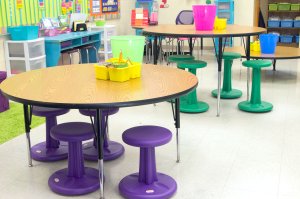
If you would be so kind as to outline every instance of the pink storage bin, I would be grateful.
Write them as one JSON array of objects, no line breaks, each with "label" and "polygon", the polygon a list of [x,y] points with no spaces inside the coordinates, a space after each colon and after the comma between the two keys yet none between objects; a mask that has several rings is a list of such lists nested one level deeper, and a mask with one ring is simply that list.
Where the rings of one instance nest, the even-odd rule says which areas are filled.
[{"label": "pink storage bin", "polygon": [[214,26],[215,16],[216,18],[216,12],[217,8],[216,5],[193,5],[193,10],[195,25],[196,30],[205,30],[209,31],[213,30]]}]

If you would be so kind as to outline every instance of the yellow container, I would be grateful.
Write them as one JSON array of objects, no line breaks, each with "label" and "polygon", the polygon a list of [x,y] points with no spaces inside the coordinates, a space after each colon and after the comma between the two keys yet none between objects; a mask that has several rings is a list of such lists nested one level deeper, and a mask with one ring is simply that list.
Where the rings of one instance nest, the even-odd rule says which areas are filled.
[{"label": "yellow container", "polygon": [[122,82],[128,81],[130,78],[130,69],[129,67],[123,68],[119,68],[109,67],[108,70],[109,72],[109,76],[111,81]]},{"label": "yellow container", "polygon": [[100,65],[96,64],[94,66],[96,79],[105,80],[109,80],[109,72],[107,67],[105,66]]},{"label": "yellow container", "polygon": [[227,23],[227,19],[225,18],[220,18],[216,17],[214,25],[214,29],[217,30],[222,30],[226,29]]},{"label": "yellow container", "polygon": [[130,78],[134,79],[135,78],[140,78],[141,76],[141,64],[136,62],[133,62],[133,65],[129,65],[129,67],[128,67],[130,71]]},{"label": "yellow container", "polygon": [[253,51],[258,52],[260,52],[261,48],[260,50],[260,42],[259,41],[255,41],[253,45]]}]

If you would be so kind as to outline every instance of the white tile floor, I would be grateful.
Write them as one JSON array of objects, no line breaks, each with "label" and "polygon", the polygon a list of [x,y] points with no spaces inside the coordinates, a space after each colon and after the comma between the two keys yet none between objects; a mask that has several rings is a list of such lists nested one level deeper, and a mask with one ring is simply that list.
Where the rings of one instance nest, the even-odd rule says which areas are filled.
[{"label": "white tile floor", "polygon": [[[210,106],[210,111],[200,114],[181,114],[181,148],[182,160],[180,164],[175,163],[176,154],[175,137],[170,144],[157,148],[157,169],[174,177],[178,183],[178,190],[174,198],[185,199],[300,199],[300,125],[299,121],[300,112],[300,61],[295,60],[287,61],[277,61],[277,71],[273,72],[271,68],[262,71],[262,99],[273,103],[274,111],[264,114],[253,114],[242,112],[237,109],[237,103],[246,99],[245,94],[241,99],[222,101],[221,108],[221,117],[216,117],[216,100],[210,96],[211,90],[216,88],[217,82],[216,63],[213,56],[207,55],[201,59],[208,60],[209,64],[207,68],[198,71],[199,82],[198,93],[199,99],[208,102]],[[23,135],[0,146],[0,198],[65,198],[52,192],[48,187],[48,178],[54,171],[66,167],[66,160],[54,163],[42,163],[34,161],[34,167],[28,169],[25,136]],[[175,130],[173,124],[170,104],[165,102],[161,104],[130,108],[124,108],[117,114],[111,117],[110,123],[111,139],[121,142],[121,135],[124,130],[136,125],[149,124],[160,125]],[[118,193],[118,183],[125,176],[138,170],[138,149],[124,144],[126,151],[124,156],[119,159],[105,164],[105,194],[108,199],[122,198]],[[239,60],[234,62],[233,73],[233,86],[246,92],[246,71]],[[89,121],[87,117],[81,116],[76,110],[59,118],[59,122],[74,121]],[[45,139],[45,127],[41,126],[32,130],[32,143],[35,144]],[[96,192],[79,198],[98,198],[100,192]],[[97,167],[96,163],[86,162],[87,166]]]}]

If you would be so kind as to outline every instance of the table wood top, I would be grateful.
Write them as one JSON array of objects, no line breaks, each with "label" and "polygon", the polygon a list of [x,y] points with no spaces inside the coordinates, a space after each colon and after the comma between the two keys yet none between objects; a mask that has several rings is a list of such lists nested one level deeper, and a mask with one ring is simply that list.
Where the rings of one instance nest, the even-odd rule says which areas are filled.
[{"label": "table wood top", "polygon": [[[300,57],[300,48],[289,47],[281,46],[277,46],[276,49],[275,54],[263,54],[260,52],[250,51],[250,58],[257,59],[299,59]],[[239,47],[235,47],[225,48],[225,52],[236,52],[241,54],[243,56],[241,57],[246,57],[244,48],[241,46],[237,46]]]},{"label": "table wood top", "polygon": [[159,25],[151,27],[144,28],[142,32],[146,35],[149,35],[177,37],[215,37],[232,36],[230,37],[248,36],[257,35],[266,32],[267,30],[263,28],[237,25],[227,25],[227,28],[224,30],[202,31],[198,31],[196,30],[194,25],[177,25],[173,24],[175,25]]},{"label": "table wood top", "polygon": [[186,94],[195,88],[198,83],[197,77],[190,73],[182,70],[165,66],[151,65],[142,65],[142,77],[121,83],[117,82],[98,80],[95,77],[93,64],[82,64],[84,65],[60,66],[35,70],[16,75],[7,79],[0,84],[0,88],[5,95],[12,100],[25,104],[32,105],[37,105],[49,107],[82,108],[96,108],[119,107],[134,106],[162,102]]}]

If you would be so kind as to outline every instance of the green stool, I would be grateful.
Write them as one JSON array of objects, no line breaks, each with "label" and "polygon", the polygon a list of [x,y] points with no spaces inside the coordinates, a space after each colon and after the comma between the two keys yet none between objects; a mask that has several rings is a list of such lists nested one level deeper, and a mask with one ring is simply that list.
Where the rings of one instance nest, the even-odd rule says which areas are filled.
[{"label": "green stool", "polygon": [[244,61],[242,66],[253,68],[252,73],[252,86],[251,97],[250,101],[244,101],[239,103],[238,106],[240,110],[248,112],[260,113],[267,112],[271,111],[273,109],[273,105],[272,104],[267,102],[261,101],[261,68],[265,67],[269,67],[273,64],[272,63],[271,61],[261,60],[252,60],[248,61]]},{"label": "green stool", "polygon": [[[180,100],[180,110],[181,112],[190,113],[199,113],[207,111],[209,109],[209,105],[208,104],[204,102],[200,102],[197,100],[197,96],[196,89],[195,89],[187,95],[183,97],[183,101],[181,96]],[[197,60],[191,60],[187,61],[179,62],[178,63],[177,67],[181,69],[188,69],[189,72],[195,75],[196,75],[196,70],[207,66],[207,63],[203,61]]]},{"label": "green stool", "polygon": [[183,61],[194,60],[195,58],[194,56],[188,55],[172,55],[168,57],[168,62],[171,63],[177,63],[181,61]]},{"label": "green stool", "polygon": [[[231,71],[233,60],[236,59],[241,58],[241,54],[232,52],[224,52],[223,56],[224,62],[224,71],[223,86],[221,92],[221,96],[219,96],[223,99],[234,99],[238,98],[242,96],[242,91],[236,89],[232,89],[232,84]],[[218,95],[218,91],[217,89],[212,91],[212,96],[217,97]]]}]

